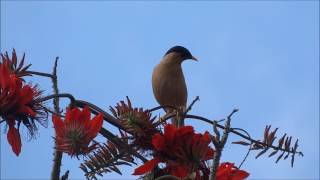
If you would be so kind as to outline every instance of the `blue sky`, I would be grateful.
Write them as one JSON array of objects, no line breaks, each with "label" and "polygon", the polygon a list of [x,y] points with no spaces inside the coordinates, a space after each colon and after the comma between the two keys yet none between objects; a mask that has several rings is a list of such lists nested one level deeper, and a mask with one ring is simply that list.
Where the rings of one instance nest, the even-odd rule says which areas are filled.
[{"label": "blue sky", "polygon": [[[274,164],[275,158],[262,157],[256,160],[253,152],[242,168],[251,173],[250,179],[319,179],[319,1],[259,1],[175,2],[145,2],[141,1],[131,2],[118,2],[34,1],[1,1],[1,52],[15,48],[20,56],[26,51],[26,61],[33,64],[32,70],[51,72],[55,56],[60,56],[58,71],[60,91],[71,93],[79,99],[90,101],[107,110],[110,105],[114,105],[128,95],[136,106],[148,108],[157,106],[151,87],[151,75],[153,68],[159,61],[167,49],[175,45],[184,45],[198,58],[199,62],[186,61],[183,66],[189,93],[189,103],[196,95],[200,96],[201,101],[194,106],[192,113],[215,119],[223,118],[236,107],[241,110],[233,117],[232,126],[247,129],[254,138],[261,138],[265,125],[272,124],[274,128],[279,127],[279,136],[286,133],[299,138],[300,148],[305,154],[304,158],[298,157],[292,169],[288,160]],[[7,144],[5,126],[1,123],[1,179],[49,179],[52,162],[53,130],[50,118],[48,128],[40,128],[39,134],[35,140],[28,141],[26,130],[22,128],[23,147],[20,156],[16,157]],[[246,152],[246,148],[230,144],[231,140],[239,140],[238,136],[232,135],[221,159],[239,164]],[[83,179],[83,172],[78,168],[80,161],[64,156],[62,171],[70,169],[70,179]],[[52,94],[50,80],[34,76],[31,80],[45,90],[45,95]],[[112,173],[104,175],[103,179],[135,179],[131,175],[133,168],[124,167],[122,177]],[[211,127],[204,123],[188,120],[187,124],[193,124],[198,132],[211,131]],[[116,131],[110,124],[104,124],[105,128]]]}]

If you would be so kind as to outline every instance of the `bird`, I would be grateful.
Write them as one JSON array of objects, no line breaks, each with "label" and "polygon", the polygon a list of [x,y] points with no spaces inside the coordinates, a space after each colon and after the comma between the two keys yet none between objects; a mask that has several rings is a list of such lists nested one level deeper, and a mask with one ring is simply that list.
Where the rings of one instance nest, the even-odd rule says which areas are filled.
[{"label": "bird", "polygon": [[182,113],[186,108],[188,93],[186,84],[181,64],[186,60],[191,60],[198,61],[190,52],[188,49],[182,46],[174,46],[167,51],[159,63],[155,67],[152,74],[152,87],[154,96],[157,102],[163,107],[167,114],[172,112],[177,111],[177,115],[172,118],[172,124],[176,125],[176,127],[180,127],[184,125],[183,117],[179,116],[179,109]]}]

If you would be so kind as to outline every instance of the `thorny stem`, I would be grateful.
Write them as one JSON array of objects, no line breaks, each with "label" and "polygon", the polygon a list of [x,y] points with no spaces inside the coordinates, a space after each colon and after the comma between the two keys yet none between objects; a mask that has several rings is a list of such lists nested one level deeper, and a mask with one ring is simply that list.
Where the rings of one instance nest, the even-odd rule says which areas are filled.
[{"label": "thorny stem", "polygon": [[[212,164],[211,171],[210,180],[216,180],[216,171],[219,165],[220,160],[222,151],[227,141],[229,133],[230,133],[230,128],[231,118],[234,113],[238,111],[238,109],[234,109],[227,118],[226,122],[225,122],[223,134],[220,140],[215,141],[214,139],[212,140],[215,146],[215,152],[213,158],[213,166]],[[215,126],[218,124],[216,123],[212,124]]]},{"label": "thorny stem", "polygon": [[[56,57],[55,63],[54,65],[53,72],[51,77],[53,85],[53,89],[55,96],[53,101],[54,109],[55,113],[59,113],[60,110],[59,105],[59,97],[57,96],[59,93],[57,78],[57,67],[58,57]],[[62,152],[58,151],[57,152],[57,148],[53,148],[55,149],[54,155],[53,164],[51,175],[51,180],[59,180],[60,178],[60,171],[62,156]]]}]

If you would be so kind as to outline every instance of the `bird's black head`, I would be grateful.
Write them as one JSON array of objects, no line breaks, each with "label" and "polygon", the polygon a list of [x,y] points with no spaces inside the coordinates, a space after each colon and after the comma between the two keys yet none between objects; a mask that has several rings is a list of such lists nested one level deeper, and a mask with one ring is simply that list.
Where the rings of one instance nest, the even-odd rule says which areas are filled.
[{"label": "bird's black head", "polygon": [[166,52],[165,56],[166,55],[174,52],[175,53],[179,53],[183,61],[184,60],[188,59],[197,60],[195,57],[193,57],[189,50],[184,47],[180,46],[175,46],[171,48]]}]

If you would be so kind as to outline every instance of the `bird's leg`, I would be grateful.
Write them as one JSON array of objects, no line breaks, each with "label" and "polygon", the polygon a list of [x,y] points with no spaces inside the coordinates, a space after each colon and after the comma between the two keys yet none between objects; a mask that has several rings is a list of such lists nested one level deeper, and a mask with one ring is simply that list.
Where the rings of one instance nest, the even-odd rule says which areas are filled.
[{"label": "bird's leg", "polygon": [[166,120],[170,118],[170,116],[173,116],[177,113],[174,111],[167,111],[165,115],[161,116],[159,120],[161,123],[166,122]]},{"label": "bird's leg", "polygon": [[176,116],[173,120],[176,126],[176,127],[180,128],[180,127],[184,126],[184,113],[186,108],[183,106],[181,106],[177,108],[176,112]]}]

